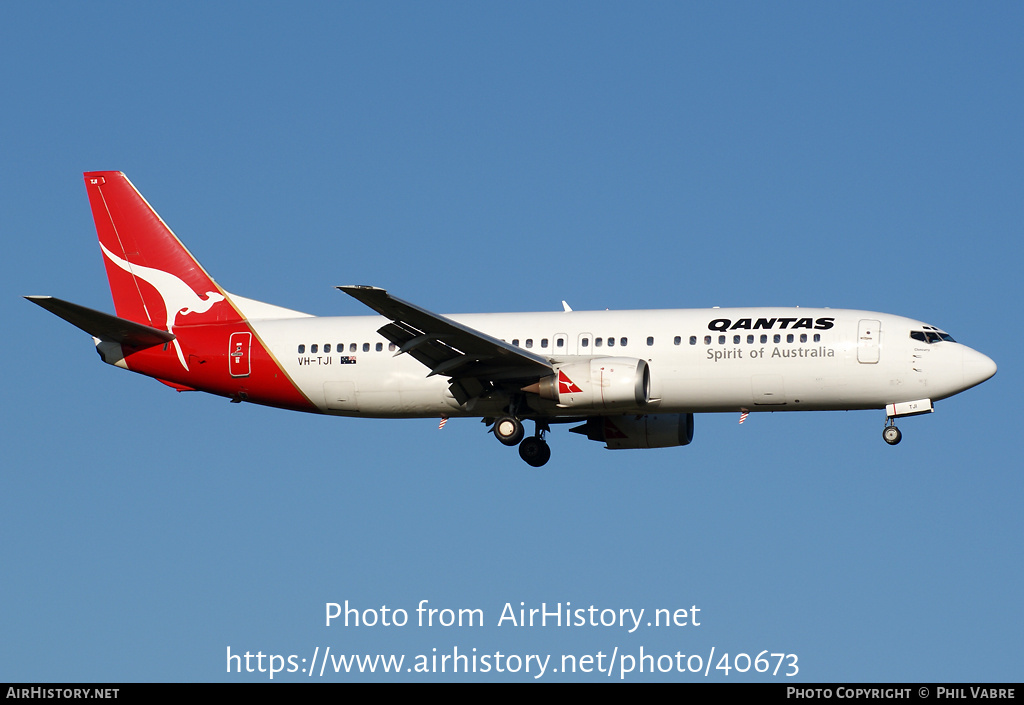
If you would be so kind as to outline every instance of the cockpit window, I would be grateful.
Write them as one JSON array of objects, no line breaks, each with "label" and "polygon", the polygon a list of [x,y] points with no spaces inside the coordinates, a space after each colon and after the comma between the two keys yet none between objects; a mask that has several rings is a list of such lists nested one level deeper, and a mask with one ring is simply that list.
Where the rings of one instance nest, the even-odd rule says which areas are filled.
[{"label": "cockpit window", "polygon": [[912,339],[930,344],[943,341],[950,342],[955,342],[953,338],[948,334],[931,328],[927,331],[911,331],[910,336]]}]

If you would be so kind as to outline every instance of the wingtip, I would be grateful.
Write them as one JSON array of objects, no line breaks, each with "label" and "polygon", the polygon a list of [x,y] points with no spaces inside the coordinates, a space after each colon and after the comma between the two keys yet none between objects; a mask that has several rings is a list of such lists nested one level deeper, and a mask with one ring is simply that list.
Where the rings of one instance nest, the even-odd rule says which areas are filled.
[{"label": "wingtip", "polygon": [[385,291],[382,288],[370,285],[339,285],[334,288],[344,291],[370,290],[379,291]]}]

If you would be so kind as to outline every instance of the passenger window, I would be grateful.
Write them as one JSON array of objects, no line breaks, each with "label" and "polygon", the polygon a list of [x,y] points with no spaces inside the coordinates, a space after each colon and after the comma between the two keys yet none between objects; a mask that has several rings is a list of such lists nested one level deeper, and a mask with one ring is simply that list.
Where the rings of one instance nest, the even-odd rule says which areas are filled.
[{"label": "passenger window", "polygon": [[610,347],[614,347],[615,345],[615,341],[614,337],[609,337],[608,340],[608,346]]},{"label": "passenger window", "polygon": [[647,339],[647,346],[653,346],[654,344],[654,337],[650,336]]},{"label": "passenger window", "polygon": [[739,335],[734,335],[733,338],[733,344],[739,344],[741,341],[741,336]]},{"label": "passenger window", "polygon": [[681,344],[681,336],[675,336],[674,339],[674,345],[678,345],[677,346]]},{"label": "passenger window", "polygon": [[691,345],[695,345],[697,341],[697,337],[695,336],[690,336],[689,340],[689,344]]},{"label": "passenger window", "polygon": [[363,343],[362,348],[364,353],[365,352],[369,352],[370,348],[370,344],[368,343]]},{"label": "passenger window", "polygon": [[349,347],[351,353],[352,352],[356,352],[357,350],[357,344],[355,343],[351,343]]},{"label": "passenger window", "polygon": [[314,354],[318,352],[318,345],[316,344],[311,344],[310,348],[310,352]]},{"label": "passenger window", "polygon": [[706,345],[710,345],[712,341],[712,337],[710,335],[706,335],[704,338],[704,344]]},{"label": "passenger window", "polygon": [[814,335],[813,339],[815,343],[820,342],[821,338],[820,334],[814,334]]},{"label": "passenger window", "polygon": [[626,346],[627,344],[627,338],[622,336],[619,340],[619,345],[622,346]]},{"label": "passenger window", "polygon": [[541,340],[541,348],[545,349],[548,348],[549,339],[545,338]]},{"label": "passenger window", "polygon": [[560,337],[556,339],[556,347],[559,348],[563,348],[565,343],[564,339]]},{"label": "passenger window", "polygon": [[525,347],[529,349],[533,347],[533,339],[526,339],[525,343]]},{"label": "passenger window", "polygon": [[601,347],[603,344],[603,339],[604,338],[599,337],[595,338],[594,343],[595,347]]},{"label": "passenger window", "polygon": [[726,340],[726,336],[721,334],[718,338],[718,343],[721,344],[725,344]]},{"label": "passenger window", "polygon": [[305,353],[305,345],[303,344],[299,344],[298,347],[297,351],[300,355]]},{"label": "passenger window", "polygon": [[390,343],[388,347],[389,351],[395,351],[397,348],[396,344],[392,343]]},{"label": "passenger window", "polygon": [[807,334],[803,333],[800,336],[800,342],[802,343],[806,343],[807,341]]},{"label": "passenger window", "polygon": [[376,343],[376,344],[375,348],[377,352],[381,352],[383,349],[383,343],[380,342]]},{"label": "passenger window", "polygon": [[754,335],[748,333],[746,341],[749,345],[754,343]]},{"label": "passenger window", "polygon": [[330,353],[331,351],[331,344],[324,344],[324,353]]},{"label": "passenger window", "polygon": [[520,344],[520,343],[519,339],[513,339],[511,344],[518,347]]},{"label": "passenger window", "polygon": [[760,337],[760,343],[763,344],[767,343],[768,338],[766,334],[761,334]]},{"label": "passenger window", "polygon": [[589,338],[582,338],[581,341],[581,347],[586,349],[589,345]]},{"label": "passenger window", "polygon": [[774,343],[778,343],[781,342],[781,335],[776,333],[773,337],[773,339]]},{"label": "passenger window", "polygon": [[789,343],[793,343],[794,341],[794,335],[792,334],[788,334],[787,337],[787,342]]}]

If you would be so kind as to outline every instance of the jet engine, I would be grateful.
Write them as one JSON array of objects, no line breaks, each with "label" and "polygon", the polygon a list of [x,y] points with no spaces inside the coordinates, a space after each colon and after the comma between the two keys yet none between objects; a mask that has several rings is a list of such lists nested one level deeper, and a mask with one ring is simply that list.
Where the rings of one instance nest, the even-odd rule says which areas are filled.
[{"label": "jet engine", "polygon": [[591,440],[605,442],[608,449],[637,449],[682,446],[688,445],[692,441],[694,428],[693,413],[680,414],[636,415],[589,417],[585,424],[571,429],[571,431],[585,435]]},{"label": "jet engine", "polygon": [[537,393],[543,398],[554,401],[562,408],[574,407],[604,409],[630,407],[634,408],[646,405],[650,399],[650,372],[646,361],[634,358],[612,357],[601,357],[578,362],[565,363],[554,368],[555,374],[542,378],[539,382],[524,388],[523,391]]}]

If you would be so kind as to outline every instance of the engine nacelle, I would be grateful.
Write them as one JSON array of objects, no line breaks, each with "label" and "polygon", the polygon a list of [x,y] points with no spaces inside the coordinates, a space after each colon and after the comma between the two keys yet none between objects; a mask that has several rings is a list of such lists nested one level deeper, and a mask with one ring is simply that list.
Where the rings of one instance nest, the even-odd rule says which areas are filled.
[{"label": "engine nacelle", "polygon": [[608,449],[638,449],[671,447],[688,445],[692,441],[694,428],[693,413],[679,414],[634,415],[594,417],[588,418],[586,423],[570,430],[585,435],[591,440],[605,442]]},{"label": "engine nacelle", "polygon": [[650,373],[646,361],[634,358],[614,357],[603,357],[576,362],[566,363],[555,367],[555,373],[523,390],[537,393],[543,398],[554,401],[561,407],[606,409],[630,407],[634,408],[646,405],[650,399]]}]

